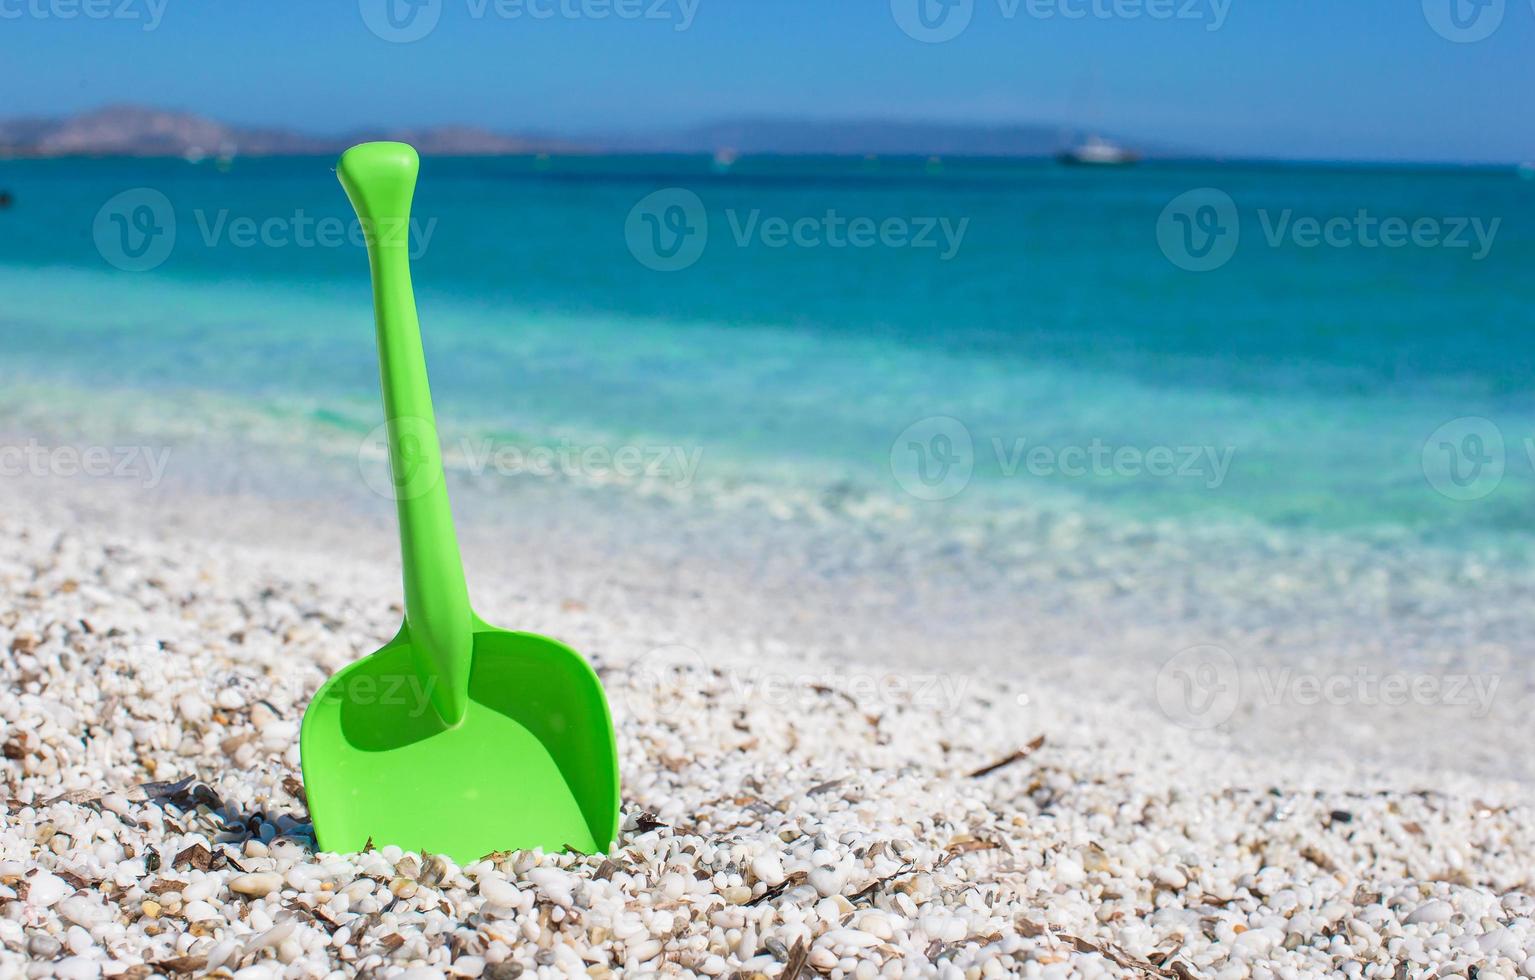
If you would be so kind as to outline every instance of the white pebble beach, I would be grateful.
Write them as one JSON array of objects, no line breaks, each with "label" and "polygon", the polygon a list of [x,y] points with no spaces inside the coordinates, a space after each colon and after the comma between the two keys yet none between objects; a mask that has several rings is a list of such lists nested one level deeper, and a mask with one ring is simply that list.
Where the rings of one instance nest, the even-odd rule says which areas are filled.
[{"label": "white pebble beach", "polygon": [[[174,503],[135,513],[117,497],[81,504],[59,488],[9,485],[0,560],[0,977],[481,977],[655,976],[762,977],[1496,977],[1535,976],[1535,820],[1522,779],[1410,763],[1431,739],[1392,728],[1393,758],[1357,766],[1320,751],[1265,752],[1252,738],[1170,724],[1146,693],[1156,678],[1089,651],[1037,673],[1025,657],[983,663],[920,636],[898,653],[854,621],[880,618],[850,599],[835,644],[831,617],[800,623],[787,592],[625,566],[616,541],[610,568],[585,544],[536,563],[536,584],[487,561],[470,583],[488,620],[566,638],[592,660],[608,689],[619,733],[623,788],[622,834],[606,855],[502,853],[466,865],[385,845],[359,854],[317,853],[306,810],[297,734],[307,699],[331,672],[382,644],[399,621],[398,581],[387,524],[310,528],[303,512],[245,497]],[[1529,744],[1518,711],[1475,730],[1518,754]],[[805,606],[837,605],[833,589]]]}]

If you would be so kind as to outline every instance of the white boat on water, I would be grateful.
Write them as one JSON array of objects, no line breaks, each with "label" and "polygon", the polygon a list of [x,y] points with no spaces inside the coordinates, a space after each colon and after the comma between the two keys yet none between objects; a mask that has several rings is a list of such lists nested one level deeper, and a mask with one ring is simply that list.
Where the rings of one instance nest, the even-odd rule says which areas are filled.
[{"label": "white boat on water", "polygon": [[1137,163],[1142,157],[1135,151],[1106,139],[1096,136],[1091,136],[1082,142],[1067,148],[1057,155],[1057,159],[1064,164],[1076,166],[1127,166]]}]

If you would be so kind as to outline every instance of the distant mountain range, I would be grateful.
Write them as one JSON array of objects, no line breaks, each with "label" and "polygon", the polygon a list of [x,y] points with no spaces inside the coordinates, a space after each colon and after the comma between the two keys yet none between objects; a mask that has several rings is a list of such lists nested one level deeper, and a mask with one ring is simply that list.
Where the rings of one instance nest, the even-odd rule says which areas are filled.
[{"label": "distant mountain range", "polygon": [[0,157],[117,156],[252,156],[332,154],[361,141],[392,138],[414,144],[423,154],[448,155],[570,154],[623,152],[764,154],[1046,156],[1062,148],[1063,138],[1059,128],[1033,125],[994,126],[869,120],[813,121],[767,118],[731,120],[669,132],[577,138],[501,133],[469,126],[365,130],[333,135],[315,135],[287,129],[230,125],[195,114],[118,104],[58,119],[31,118],[0,120]]},{"label": "distant mountain range", "polygon": [[519,154],[545,152],[582,152],[587,148],[562,140],[509,136],[463,125],[415,129],[363,131],[320,137],[288,129],[230,125],[194,114],[119,104],[64,118],[0,120],[0,156],[21,157],[94,156],[208,156],[231,155],[263,156],[335,153],[356,143],[372,139],[396,139],[412,143],[423,153],[469,155]]},{"label": "distant mountain range", "polygon": [[1063,134],[1058,127],[1031,125],[988,126],[942,123],[868,120],[811,121],[765,117],[723,121],[648,137],[618,138],[614,142],[635,151],[705,153],[729,150],[740,154],[925,155],[1030,157],[1050,155],[1063,148]]}]

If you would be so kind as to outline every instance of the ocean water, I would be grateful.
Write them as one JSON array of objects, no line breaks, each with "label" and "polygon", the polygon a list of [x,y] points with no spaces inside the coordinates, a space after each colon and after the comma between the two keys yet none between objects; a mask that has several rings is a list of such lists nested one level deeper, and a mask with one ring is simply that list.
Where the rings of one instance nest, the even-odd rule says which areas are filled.
[{"label": "ocean water", "polygon": [[[929,529],[985,526],[1009,513],[1088,513],[1096,519],[1410,542],[1432,548],[1522,550],[1530,531],[1535,472],[1535,184],[1515,172],[1169,165],[1097,172],[1038,162],[906,160],[582,158],[425,160],[415,205],[414,272],[439,415],[464,446],[598,448],[598,471],[627,446],[696,495],[746,486],[846,513],[897,507]],[[269,417],[277,430],[357,440],[379,421],[366,263],[329,160],[301,158],[192,164],[177,159],[0,162],[0,185],[14,202],[0,213],[0,376],[33,414],[73,413],[133,403],[143,415],[186,424],[191,404],[217,439],[222,417]]]},{"label": "ocean water", "polygon": [[[1039,161],[583,159],[425,160],[415,208],[414,279],[469,578],[486,614],[510,626],[575,599],[635,647],[677,643],[710,652],[774,638],[829,661],[999,672],[1107,699],[1153,700],[1173,726],[1219,702],[1230,715],[1198,716],[1253,750],[1477,771],[1535,780],[1528,754],[1506,749],[1535,704],[1528,639],[1535,628],[1535,182],[1517,173],[1170,165],[1092,172]],[[336,523],[331,545],[377,561],[393,561],[367,265],[329,159],[8,161],[0,170],[0,420],[0,478],[13,487],[18,446],[146,448],[167,466],[157,480],[139,456],[101,489],[136,501],[153,528],[206,512]],[[1373,699],[1385,677],[1431,692],[1404,705]],[[1323,679],[1342,701],[1307,699],[1275,678]],[[1497,693],[1486,706],[1450,696],[1468,678]],[[1021,705],[1020,738],[1037,734]]]}]

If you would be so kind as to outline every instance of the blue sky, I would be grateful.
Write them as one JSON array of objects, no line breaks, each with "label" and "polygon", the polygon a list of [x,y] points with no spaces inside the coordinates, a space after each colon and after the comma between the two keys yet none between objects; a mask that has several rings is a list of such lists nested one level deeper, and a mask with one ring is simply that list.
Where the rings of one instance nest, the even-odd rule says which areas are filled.
[{"label": "blue sky", "polygon": [[[1506,161],[1535,159],[1535,0],[194,0],[0,0],[0,116],[65,113],[119,100],[174,107],[237,122],[335,132],[360,126],[453,123],[572,134],[671,127],[732,116],[875,117],[1000,123],[1073,121],[1138,139],[1219,154],[1331,159]],[[418,41],[391,40],[428,29]]]}]

